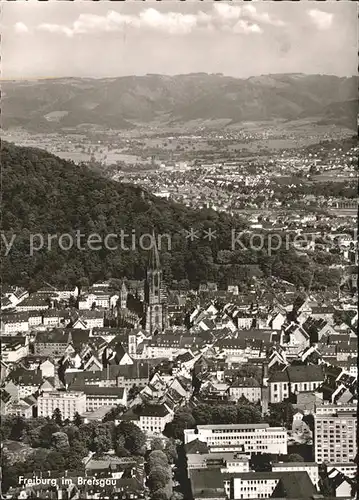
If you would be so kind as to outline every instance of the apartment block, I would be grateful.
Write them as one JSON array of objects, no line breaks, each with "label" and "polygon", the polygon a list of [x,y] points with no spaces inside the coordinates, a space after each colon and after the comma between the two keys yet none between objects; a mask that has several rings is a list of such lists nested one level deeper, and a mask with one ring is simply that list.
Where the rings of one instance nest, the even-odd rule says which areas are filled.
[{"label": "apartment block", "polygon": [[60,411],[63,419],[73,419],[76,412],[80,414],[84,413],[86,410],[86,395],[82,392],[78,391],[68,392],[45,392],[38,397],[38,417],[51,417],[57,407]]},{"label": "apartment block", "polygon": [[334,463],[348,463],[355,459],[357,452],[357,422],[356,405],[336,405],[330,404],[328,405],[320,405],[316,408],[314,441],[315,447],[315,461],[319,463],[325,462]]}]

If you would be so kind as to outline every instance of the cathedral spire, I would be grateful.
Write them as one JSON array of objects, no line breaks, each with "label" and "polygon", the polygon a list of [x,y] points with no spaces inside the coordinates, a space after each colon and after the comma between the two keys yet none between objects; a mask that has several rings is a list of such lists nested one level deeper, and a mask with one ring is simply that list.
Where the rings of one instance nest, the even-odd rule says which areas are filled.
[{"label": "cathedral spire", "polygon": [[148,268],[148,269],[153,270],[159,270],[161,267],[158,249],[157,246],[156,238],[154,230],[153,229],[152,236],[152,244],[149,255]]}]

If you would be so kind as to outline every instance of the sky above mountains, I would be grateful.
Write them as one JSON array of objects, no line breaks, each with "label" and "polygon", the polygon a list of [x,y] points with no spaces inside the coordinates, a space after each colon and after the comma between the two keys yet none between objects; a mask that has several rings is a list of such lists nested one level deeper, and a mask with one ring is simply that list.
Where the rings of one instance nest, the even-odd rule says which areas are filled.
[{"label": "sky above mountains", "polygon": [[201,2],[195,1],[177,2],[166,0],[159,2],[42,2],[31,0],[21,1],[2,4],[2,79],[22,79],[71,76],[86,77],[102,77],[152,73],[173,74],[197,72],[220,73],[242,78],[269,73],[319,73],[348,76],[357,74],[357,2],[265,2]]}]

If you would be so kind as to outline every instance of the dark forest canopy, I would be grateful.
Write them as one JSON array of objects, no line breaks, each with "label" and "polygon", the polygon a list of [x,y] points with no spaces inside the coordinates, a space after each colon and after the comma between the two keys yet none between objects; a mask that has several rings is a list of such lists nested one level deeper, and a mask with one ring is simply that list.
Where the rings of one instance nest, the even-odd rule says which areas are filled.
[{"label": "dark forest canopy", "polygon": [[[33,290],[43,286],[45,282],[60,286],[79,284],[84,277],[91,282],[104,279],[125,277],[136,279],[143,279],[149,252],[138,248],[139,236],[144,233],[167,234],[171,236],[171,249],[167,250],[167,238],[160,253],[165,279],[169,284],[174,280],[188,279],[193,287],[204,281],[215,281],[223,288],[230,284],[245,284],[251,280],[253,265],[265,277],[271,273],[301,287],[308,287],[314,262],[306,256],[297,254],[294,249],[280,249],[269,258],[266,250],[231,248],[232,230],[239,231],[246,227],[244,220],[210,210],[195,211],[184,206],[157,198],[139,187],[118,183],[105,178],[85,166],[75,164],[38,149],[20,147],[3,142],[2,152],[3,186],[2,250],[4,255],[4,236],[8,243],[15,234],[14,243],[7,257],[2,259],[2,278],[4,284],[17,284]],[[95,251],[88,248],[78,249],[76,245],[70,250],[61,250],[55,237],[50,251],[46,235],[69,233],[76,241],[76,231],[86,236],[97,234],[103,238],[110,233],[120,234],[121,229],[131,236],[132,229],[136,231],[136,250],[108,250],[104,248]],[[44,237],[44,248],[29,256],[30,235],[39,233]],[[314,279],[311,287],[322,286],[321,282],[328,274],[317,264],[318,280]],[[184,234],[184,229],[194,228],[201,237],[191,242]],[[211,241],[204,238],[204,231],[210,228],[216,232],[216,238]],[[126,245],[131,246],[131,239],[125,239]]]}]

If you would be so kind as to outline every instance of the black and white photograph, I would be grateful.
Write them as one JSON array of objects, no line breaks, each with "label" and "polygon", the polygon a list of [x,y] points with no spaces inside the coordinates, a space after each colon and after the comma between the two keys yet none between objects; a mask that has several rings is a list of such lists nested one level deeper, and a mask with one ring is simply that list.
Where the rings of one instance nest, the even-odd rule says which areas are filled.
[{"label": "black and white photograph", "polygon": [[358,401],[358,238],[358,4],[351,1],[194,0],[128,1],[54,0],[1,1],[1,366],[1,436],[0,499],[85,500],[287,500],[358,499],[357,405]]}]

